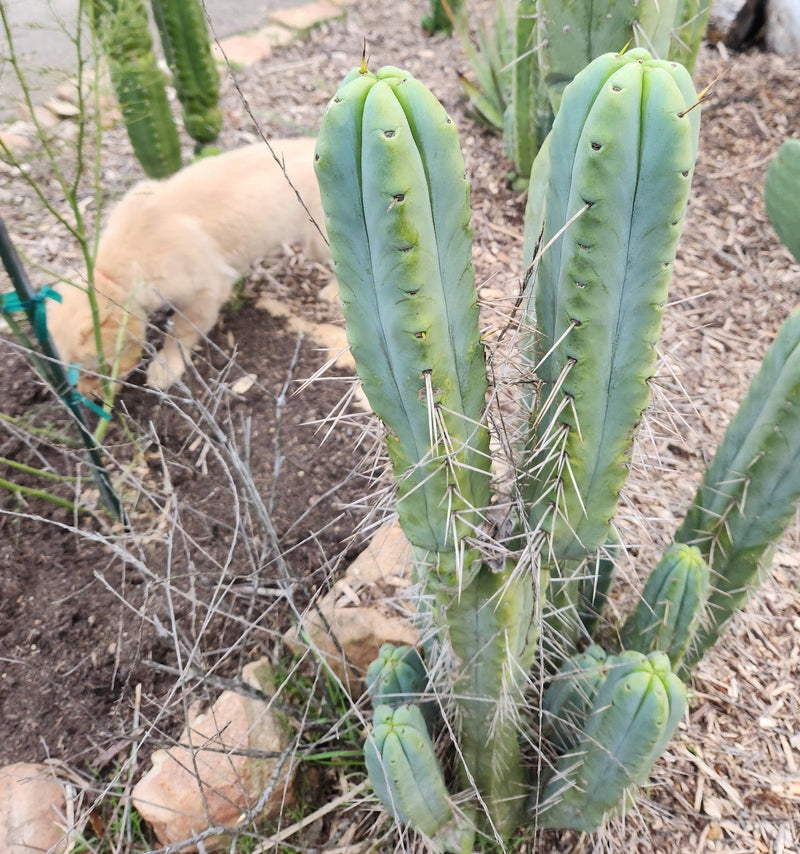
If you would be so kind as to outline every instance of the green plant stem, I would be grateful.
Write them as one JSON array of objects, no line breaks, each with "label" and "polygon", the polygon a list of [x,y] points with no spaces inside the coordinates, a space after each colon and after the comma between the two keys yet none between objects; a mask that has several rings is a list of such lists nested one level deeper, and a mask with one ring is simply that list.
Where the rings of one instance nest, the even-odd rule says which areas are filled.
[{"label": "green plant stem", "polygon": [[74,513],[87,514],[90,512],[66,499],[53,495],[45,490],[22,486],[11,481],[0,478],[0,488],[3,488],[14,494],[18,494],[30,498],[36,498],[41,499],[60,507],[66,508]]},{"label": "green plant stem", "polygon": [[47,479],[60,482],[74,482],[78,480],[77,476],[62,475],[52,472],[45,471],[4,457],[0,457],[0,464],[10,467],[23,472]]}]

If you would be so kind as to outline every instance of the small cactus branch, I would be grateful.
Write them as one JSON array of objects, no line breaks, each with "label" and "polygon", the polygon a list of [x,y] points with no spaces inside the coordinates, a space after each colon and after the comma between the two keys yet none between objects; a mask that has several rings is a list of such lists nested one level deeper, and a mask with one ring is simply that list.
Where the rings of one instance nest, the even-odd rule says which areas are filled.
[{"label": "small cactus branch", "polygon": [[796,311],[785,322],[765,355],[763,362],[716,452],[684,521],[676,533],[675,541],[696,545],[710,565],[711,583],[707,614],[684,661],[684,668],[690,668],[716,640],[731,615],[746,602],[772,547],[794,515],[796,502],[800,499],[800,392],[800,311]]}]

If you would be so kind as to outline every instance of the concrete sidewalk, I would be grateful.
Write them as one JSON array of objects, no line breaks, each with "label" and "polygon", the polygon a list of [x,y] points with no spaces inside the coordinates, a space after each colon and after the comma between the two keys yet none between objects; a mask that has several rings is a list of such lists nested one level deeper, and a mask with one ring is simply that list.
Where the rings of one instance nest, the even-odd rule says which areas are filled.
[{"label": "concrete sidewalk", "polygon": [[[37,102],[49,96],[55,86],[74,71],[76,66],[76,48],[68,33],[76,32],[76,18],[79,6],[78,0],[1,0],[10,23],[15,50]],[[203,0],[216,37],[220,39],[260,27],[267,23],[268,16],[279,9],[295,8],[305,4],[308,0]],[[21,91],[8,61],[9,47],[4,34],[0,38],[0,121],[14,117],[16,102],[20,99]]]}]

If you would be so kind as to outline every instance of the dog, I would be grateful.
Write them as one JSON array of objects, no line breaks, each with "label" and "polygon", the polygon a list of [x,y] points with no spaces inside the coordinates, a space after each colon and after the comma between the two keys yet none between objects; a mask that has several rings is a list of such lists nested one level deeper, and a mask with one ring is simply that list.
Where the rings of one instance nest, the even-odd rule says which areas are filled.
[{"label": "dog", "polygon": [[97,328],[104,357],[119,378],[126,376],[141,360],[148,316],[166,306],[173,309],[172,330],[147,369],[147,385],[164,391],[181,377],[191,350],[212,328],[235,283],[257,259],[277,252],[287,243],[298,243],[309,257],[320,262],[330,258],[326,240],[311,218],[322,228],[323,217],[318,188],[313,169],[315,140],[310,137],[269,141],[310,212],[306,212],[265,143],[258,143],[196,161],[164,181],[144,181],[134,186],[114,208],[100,237],[94,270],[97,327],[86,287],[60,285],[61,303],[48,299],[47,324],[61,361],[81,366],[77,390],[86,397],[100,391]]}]

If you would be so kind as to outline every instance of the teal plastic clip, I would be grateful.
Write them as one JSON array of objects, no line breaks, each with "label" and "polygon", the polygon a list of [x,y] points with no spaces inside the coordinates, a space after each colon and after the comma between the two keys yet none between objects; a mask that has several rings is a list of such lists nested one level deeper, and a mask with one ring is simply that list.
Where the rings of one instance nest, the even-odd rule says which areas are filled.
[{"label": "teal plastic clip", "polygon": [[23,300],[17,293],[9,293],[0,295],[0,313],[7,314],[16,313],[33,309],[33,323],[35,334],[40,341],[47,337],[46,313],[44,302],[48,298],[58,302],[62,301],[61,295],[50,286],[45,284],[34,296]]},{"label": "teal plastic clip", "polygon": [[88,399],[78,392],[76,387],[79,376],[80,367],[78,363],[71,363],[67,371],[67,379],[71,387],[73,399],[84,405],[100,418],[107,421],[111,421],[111,414],[96,403]]}]

